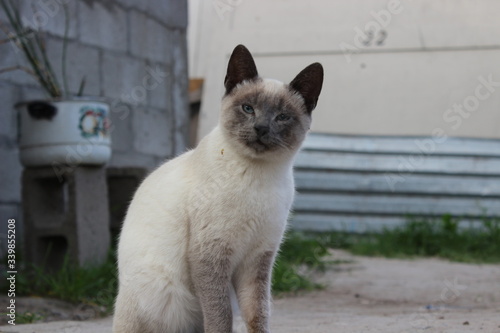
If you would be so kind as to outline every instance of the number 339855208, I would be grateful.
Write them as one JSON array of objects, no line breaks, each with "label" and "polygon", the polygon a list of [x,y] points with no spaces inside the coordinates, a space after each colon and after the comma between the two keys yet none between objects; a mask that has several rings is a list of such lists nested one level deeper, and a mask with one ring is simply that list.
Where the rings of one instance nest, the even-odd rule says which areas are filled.
[{"label": "number 339855208", "polygon": [[15,222],[17,222],[13,219],[10,219],[6,222],[8,222],[7,239],[7,249],[8,247],[7,254],[7,259],[8,263],[6,264],[10,265],[8,266],[15,265],[15,235],[16,237],[15,230]]}]

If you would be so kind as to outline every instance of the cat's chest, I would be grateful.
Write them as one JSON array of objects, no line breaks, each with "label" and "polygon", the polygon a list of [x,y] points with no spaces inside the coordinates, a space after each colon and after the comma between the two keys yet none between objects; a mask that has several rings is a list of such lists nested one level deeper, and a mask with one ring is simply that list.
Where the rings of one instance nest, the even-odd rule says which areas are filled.
[{"label": "cat's chest", "polygon": [[223,227],[228,233],[228,235],[238,235],[234,240],[239,244],[238,247],[245,253],[250,253],[252,248],[272,248],[278,244],[286,227],[287,220],[294,193],[293,183],[286,179],[267,179],[256,177],[251,180],[247,179],[242,179],[240,184],[230,189],[223,194],[223,199],[220,203],[224,210],[217,215],[221,216]]},{"label": "cat's chest", "polygon": [[276,216],[277,219],[282,215],[287,215],[293,199],[293,184],[284,180],[278,181],[275,179],[260,181],[244,182],[240,188],[235,188],[227,193],[226,198],[227,202],[232,202],[232,205],[236,210],[243,209],[251,215],[261,215],[261,218]]},{"label": "cat's chest", "polygon": [[237,168],[231,165],[230,168],[221,168],[205,177],[201,186],[194,189],[194,204],[200,207],[197,212],[216,216],[228,222],[225,223],[248,221],[255,224],[284,223],[286,219],[293,200],[294,190],[293,178],[291,170],[285,170],[281,172],[270,172],[264,169],[253,169],[249,167]]},{"label": "cat's chest", "polygon": [[229,187],[223,194],[225,202],[230,203],[233,208],[238,209],[243,209],[254,214],[273,214],[283,212],[288,212],[293,199],[294,187],[292,178],[284,175],[275,176],[255,173],[246,175],[234,177],[232,182],[233,186]]}]

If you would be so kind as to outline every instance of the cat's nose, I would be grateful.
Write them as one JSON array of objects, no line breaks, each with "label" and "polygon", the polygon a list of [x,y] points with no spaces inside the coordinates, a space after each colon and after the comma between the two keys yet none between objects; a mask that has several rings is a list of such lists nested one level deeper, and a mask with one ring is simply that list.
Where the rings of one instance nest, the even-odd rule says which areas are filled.
[{"label": "cat's nose", "polygon": [[267,134],[268,134],[269,130],[269,126],[265,125],[255,125],[254,128],[256,132],[256,133],[259,138]]}]

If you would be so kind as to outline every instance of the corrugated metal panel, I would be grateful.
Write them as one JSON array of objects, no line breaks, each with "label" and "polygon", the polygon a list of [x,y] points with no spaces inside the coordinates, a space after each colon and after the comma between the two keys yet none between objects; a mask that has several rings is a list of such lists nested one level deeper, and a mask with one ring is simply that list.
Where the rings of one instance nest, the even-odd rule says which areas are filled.
[{"label": "corrugated metal panel", "polygon": [[398,154],[404,153],[407,154],[415,153],[420,154],[428,154],[472,156],[493,156],[500,157],[500,140],[490,139],[457,138],[407,137],[381,136],[363,136],[333,135],[313,133],[307,137],[303,144],[303,150],[345,151],[350,152],[385,153]]},{"label": "corrugated metal panel", "polygon": [[[431,138],[364,137],[312,134],[306,140],[295,162],[295,174],[297,193],[291,223],[297,229],[363,231],[401,224],[410,216],[439,217],[448,214],[472,221],[477,221],[487,216],[500,216],[500,140],[449,138],[438,144]],[[422,152],[423,147],[431,147],[433,152]]]},{"label": "corrugated metal panel", "polygon": [[493,175],[500,176],[500,158],[496,157],[460,156],[447,156],[435,154],[423,155],[385,154],[376,154],[341,152],[319,151],[311,151],[305,150],[296,158],[296,168],[305,168],[335,170],[370,171],[393,173],[407,173],[405,172],[422,173],[455,174],[482,175]]},{"label": "corrugated metal panel", "polygon": [[337,192],[380,193],[417,194],[462,196],[485,197],[495,197],[500,198],[500,181],[479,175],[464,176],[446,175],[439,175],[439,181],[436,181],[436,175],[422,174],[403,174],[400,182],[394,183],[392,188],[389,182],[388,175],[383,173],[366,172],[330,171],[310,169],[296,169],[295,174],[296,187],[303,191],[328,191]]}]

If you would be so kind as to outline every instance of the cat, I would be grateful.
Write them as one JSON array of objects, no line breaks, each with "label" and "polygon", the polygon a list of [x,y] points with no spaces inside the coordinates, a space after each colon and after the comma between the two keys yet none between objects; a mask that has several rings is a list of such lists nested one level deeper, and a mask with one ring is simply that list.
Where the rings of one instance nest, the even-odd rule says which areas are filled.
[{"label": "cat", "polygon": [[294,194],[294,184],[292,170],[294,158],[311,125],[311,112],[315,107],[322,87],[323,69],[320,63],[311,64],[303,70],[288,84],[259,77],[252,55],[244,45],[238,45],[231,54],[224,83],[225,92],[218,126],[202,139],[197,147],[162,165],[148,176],[136,191],[125,218],[118,245],[119,293],[116,300],[113,328],[114,333],[143,333],[150,332],[185,333],[189,332],[222,333],[232,332],[233,318],[229,291],[234,288],[243,320],[249,332],[269,332],[270,286],[272,267],[284,233]]}]

